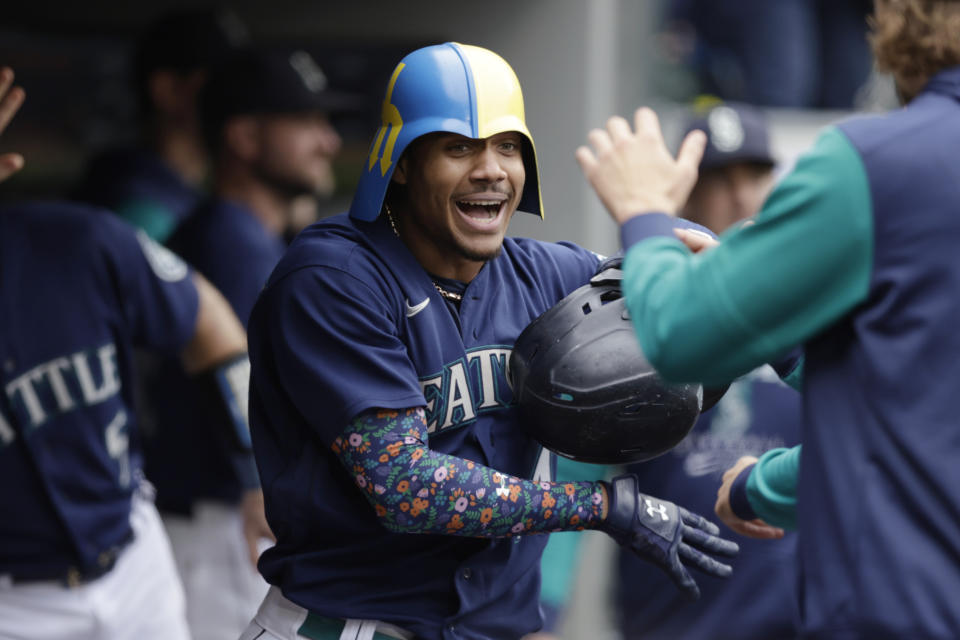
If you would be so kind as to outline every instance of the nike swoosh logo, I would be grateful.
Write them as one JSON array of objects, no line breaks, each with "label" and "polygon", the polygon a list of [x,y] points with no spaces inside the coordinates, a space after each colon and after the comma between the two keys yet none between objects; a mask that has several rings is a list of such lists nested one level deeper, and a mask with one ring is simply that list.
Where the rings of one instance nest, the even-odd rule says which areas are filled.
[{"label": "nike swoosh logo", "polygon": [[423,309],[427,307],[430,301],[429,296],[419,303],[415,305],[411,305],[409,299],[406,299],[406,317],[410,318],[420,313]]}]

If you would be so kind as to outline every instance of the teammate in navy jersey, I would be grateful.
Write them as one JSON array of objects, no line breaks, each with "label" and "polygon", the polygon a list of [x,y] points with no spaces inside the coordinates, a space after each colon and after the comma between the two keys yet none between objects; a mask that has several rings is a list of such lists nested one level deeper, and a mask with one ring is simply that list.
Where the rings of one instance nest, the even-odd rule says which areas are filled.
[{"label": "teammate in navy jersey", "polygon": [[524,118],[520,86],[509,64],[487,49],[451,43],[418,49],[401,60],[388,83],[381,121],[349,212],[310,226],[293,242],[256,303],[249,325],[251,349],[251,430],[269,521],[278,541],[260,557],[259,569],[273,586],[243,638],[517,638],[539,628],[539,558],[548,537],[534,533],[599,528],[666,570],[691,598],[698,592],[684,565],[725,576],[731,569],[708,554],[733,555],[737,546],[715,536],[716,526],[667,502],[639,493],[634,476],[624,476],[611,482],[551,482],[551,457],[525,433],[512,398],[507,365],[514,340],[532,320],[591,278],[601,262],[595,254],[571,244],[504,238],[515,209],[542,214],[535,151]]},{"label": "teammate in navy jersey", "polygon": [[[179,355],[187,371],[212,373],[223,362],[245,351],[244,331],[223,297],[179,258],[103,210],[54,202],[6,205],[0,212],[0,480],[5,488],[0,494],[0,635],[5,638],[91,640],[125,637],[165,639],[189,637],[184,615],[184,601],[167,540],[141,474],[139,438],[133,410],[132,351],[137,346]],[[21,90],[8,90],[13,76],[8,69],[0,70],[0,131],[24,97]],[[23,165],[22,158],[2,156],[0,176]]]},{"label": "teammate in navy jersey", "polygon": [[[345,108],[349,97],[326,86],[325,74],[305,51],[247,51],[213,71],[200,100],[212,158],[213,194],[198,207],[168,240],[169,247],[207,277],[224,295],[245,325],[255,300],[284,251],[283,237],[295,197],[312,194],[333,181],[331,161],[340,149],[340,139],[328,120],[328,111]],[[158,425],[152,437],[145,440],[146,473],[157,488],[157,504],[164,518],[187,596],[188,618],[194,639],[237,638],[255,612],[268,587],[255,568],[259,545],[272,538],[263,514],[263,499],[250,446],[228,446],[219,430],[210,427],[199,409],[205,400],[176,361],[167,361],[146,387]],[[181,399],[176,404],[165,401],[171,396]]]},{"label": "teammate in navy jersey", "polygon": [[76,199],[109,209],[144,231],[154,240],[163,243],[198,204],[208,172],[208,161],[202,135],[198,98],[211,70],[246,40],[246,29],[233,12],[220,8],[176,10],[165,13],[149,24],[138,38],[133,53],[131,74],[139,109],[140,140],[137,145],[109,149],[92,158],[74,195]]},{"label": "teammate in navy jersey", "polygon": [[[891,71],[906,107],[887,114],[854,118],[828,128],[773,192],[751,226],[725,235],[720,245],[693,256],[663,233],[695,167],[695,153],[683,154],[675,161],[657,145],[658,128],[647,110],[637,113],[635,133],[622,118],[589,135],[599,156],[584,147],[577,154],[588,176],[618,221],[627,247],[624,288],[640,342],[658,370],[673,379],[726,380],[785,348],[805,341],[802,448],[772,450],[742,473],[729,472],[716,508],[737,531],[769,536],[772,525],[798,528],[800,636],[822,638],[956,638],[960,633],[960,475],[954,380],[960,377],[960,336],[955,327],[960,308],[960,262],[954,241],[960,234],[957,201],[960,167],[953,159],[960,144],[960,3],[942,0],[876,0],[872,41],[879,68]],[[690,321],[711,331],[690,332]]]}]

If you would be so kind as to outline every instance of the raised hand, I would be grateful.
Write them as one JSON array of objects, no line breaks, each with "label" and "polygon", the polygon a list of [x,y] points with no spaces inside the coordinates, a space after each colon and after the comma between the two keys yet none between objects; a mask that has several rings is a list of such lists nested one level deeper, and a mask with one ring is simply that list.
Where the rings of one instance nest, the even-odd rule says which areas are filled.
[{"label": "raised hand", "polygon": [[626,119],[616,116],[609,119],[605,129],[595,129],[589,132],[588,139],[593,148],[582,146],[577,149],[576,157],[585,175],[614,219],[621,224],[635,215],[650,212],[660,212],[675,215],[686,201],[697,179],[698,168],[706,143],[706,135],[697,129],[686,136],[675,159],[668,150],[664,141],[657,116],[651,109],[644,107],[636,111],[633,131]]},{"label": "raised hand", "polygon": [[[22,88],[13,86],[14,72],[8,67],[1,67],[0,72],[0,134],[2,134],[24,101],[25,93]],[[15,153],[0,154],[0,183],[24,167],[24,160],[21,154]]]},{"label": "raised hand", "polygon": [[722,522],[739,534],[757,539],[778,539],[784,537],[784,530],[778,527],[774,527],[768,524],[761,519],[747,520],[742,519],[734,513],[730,503],[730,493],[732,485],[740,473],[757,462],[757,458],[752,456],[742,456],[736,463],[723,474],[722,483],[718,491],[718,496],[715,506],[715,512]]}]

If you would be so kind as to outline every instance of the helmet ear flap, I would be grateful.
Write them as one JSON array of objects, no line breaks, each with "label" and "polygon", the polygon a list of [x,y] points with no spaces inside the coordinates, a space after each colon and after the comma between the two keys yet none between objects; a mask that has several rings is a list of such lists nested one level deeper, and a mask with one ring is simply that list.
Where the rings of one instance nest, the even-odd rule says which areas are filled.
[{"label": "helmet ear flap", "polygon": [[522,196],[518,206],[519,210],[538,214],[543,217],[539,184],[539,177],[538,166],[535,151],[531,140],[523,135],[522,142],[522,156],[525,173],[525,182]]},{"label": "helmet ear flap", "polygon": [[531,323],[517,339],[509,360],[514,394],[529,434],[548,449],[571,459],[598,464],[622,464],[649,460],[673,448],[689,433],[700,414],[704,392],[699,384],[672,385],[663,381],[645,358],[638,343],[618,284],[602,283],[577,289]]}]

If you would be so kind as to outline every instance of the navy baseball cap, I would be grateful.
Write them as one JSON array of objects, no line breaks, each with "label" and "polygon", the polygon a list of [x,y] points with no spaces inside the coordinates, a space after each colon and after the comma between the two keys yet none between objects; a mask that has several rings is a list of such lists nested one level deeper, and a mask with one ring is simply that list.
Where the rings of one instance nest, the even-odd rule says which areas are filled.
[{"label": "navy baseball cap", "polygon": [[290,114],[312,112],[335,114],[352,111],[363,104],[359,97],[332,87],[326,75],[310,54],[302,50],[274,50],[244,49],[213,70],[201,94],[201,109],[204,127],[213,130],[233,116],[265,114]]},{"label": "navy baseball cap", "polygon": [[770,147],[769,128],[764,115],[759,109],[742,103],[723,102],[714,106],[704,113],[691,119],[686,126],[684,136],[695,128],[706,132],[708,141],[700,165],[701,170],[715,168],[737,163],[753,163],[773,166],[776,162]]},{"label": "navy baseball cap", "polygon": [[141,79],[157,69],[168,69],[183,72],[209,68],[220,63],[239,47],[243,46],[250,40],[246,27],[234,12],[226,8],[208,8],[166,12],[148,25],[137,40],[134,67],[136,76]]}]

